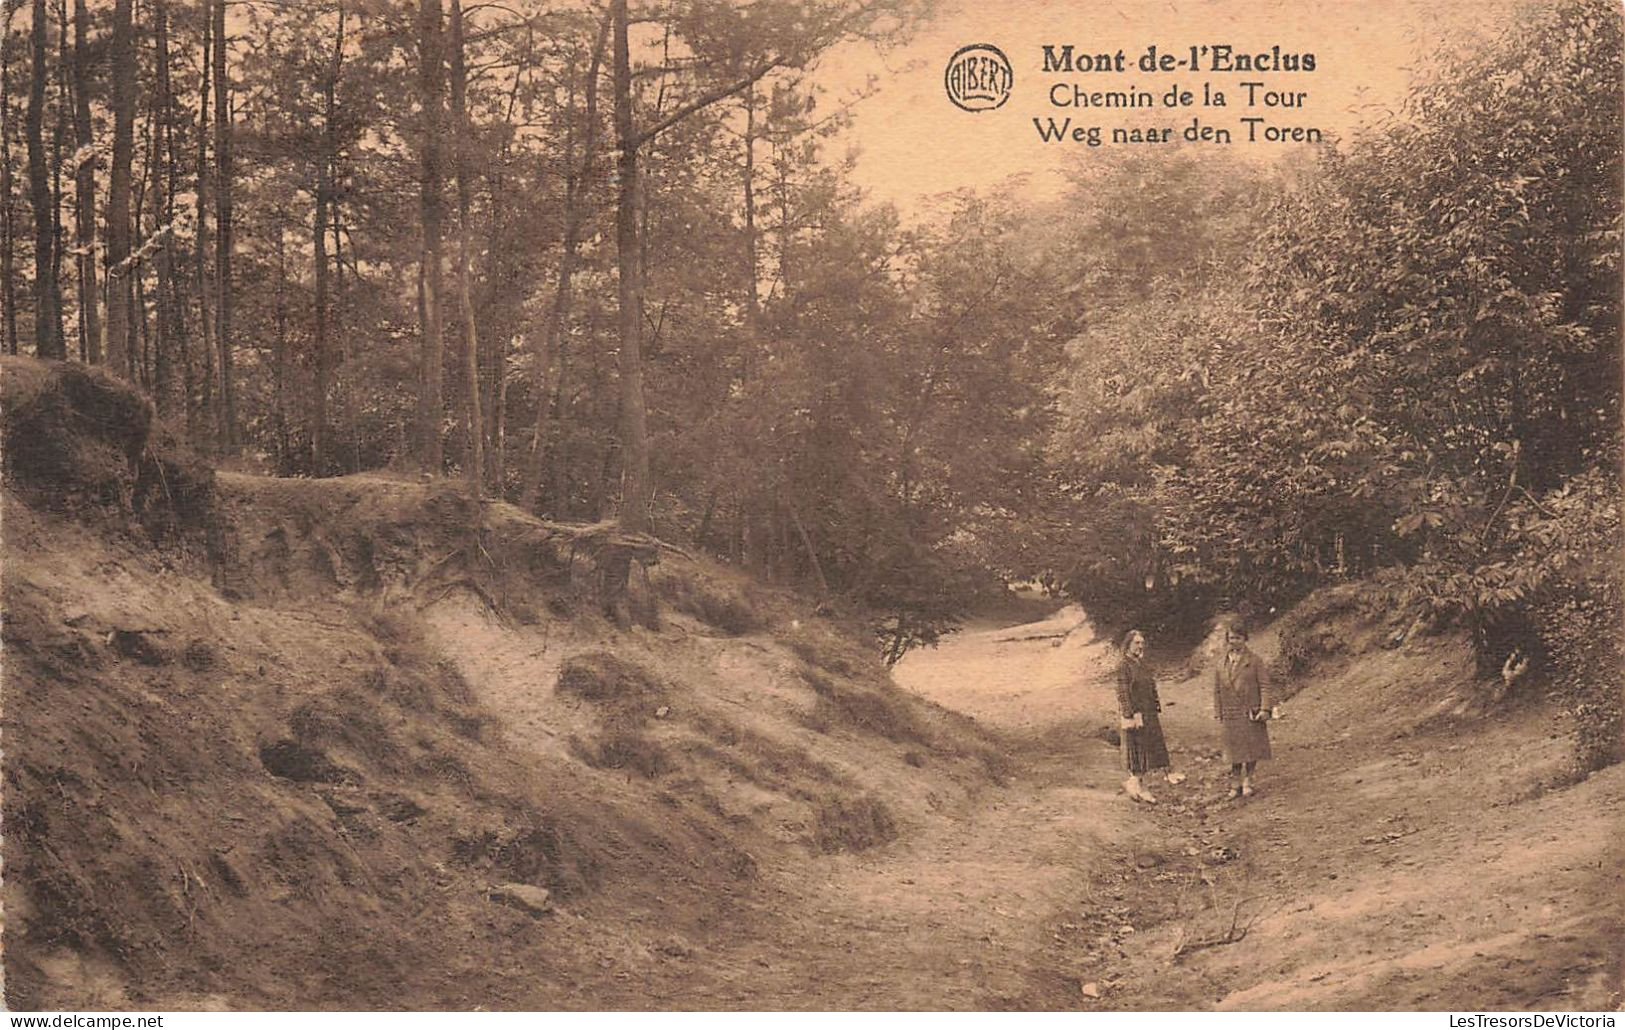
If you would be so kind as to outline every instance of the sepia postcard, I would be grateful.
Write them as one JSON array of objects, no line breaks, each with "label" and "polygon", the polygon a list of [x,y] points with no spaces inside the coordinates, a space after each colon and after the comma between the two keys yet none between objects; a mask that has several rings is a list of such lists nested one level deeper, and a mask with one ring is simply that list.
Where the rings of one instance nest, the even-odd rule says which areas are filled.
[{"label": "sepia postcard", "polygon": [[1625,1007],[1625,735],[1621,515],[1624,12],[1615,0],[3,0],[0,18],[0,364],[4,1008],[75,1026],[203,1026],[199,1012],[711,1012],[1171,1012],[1192,1023],[1229,1011],[1430,1013],[1449,1026],[1612,1027]]}]

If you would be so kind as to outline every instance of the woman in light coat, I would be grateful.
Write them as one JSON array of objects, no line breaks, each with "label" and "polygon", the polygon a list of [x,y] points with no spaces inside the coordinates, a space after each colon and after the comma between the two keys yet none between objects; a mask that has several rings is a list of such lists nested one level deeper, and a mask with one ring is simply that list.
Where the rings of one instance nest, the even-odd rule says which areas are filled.
[{"label": "woman in light coat", "polygon": [[1271,717],[1268,676],[1263,663],[1247,646],[1247,631],[1238,625],[1226,629],[1226,651],[1214,673],[1214,716],[1220,721],[1224,754],[1231,767],[1233,784],[1229,798],[1249,797],[1254,794],[1252,776],[1257,762],[1271,757],[1269,735],[1265,724]]}]

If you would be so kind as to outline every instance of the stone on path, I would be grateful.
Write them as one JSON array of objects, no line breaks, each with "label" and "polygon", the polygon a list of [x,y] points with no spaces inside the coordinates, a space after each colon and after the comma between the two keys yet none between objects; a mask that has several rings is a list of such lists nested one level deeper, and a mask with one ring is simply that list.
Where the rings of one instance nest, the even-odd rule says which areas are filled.
[{"label": "stone on path", "polygon": [[489,900],[516,908],[534,917],[541,916],[549,910],[550,893],[547,889],[531,885],[511,883],[492,886],[488,893]]}]

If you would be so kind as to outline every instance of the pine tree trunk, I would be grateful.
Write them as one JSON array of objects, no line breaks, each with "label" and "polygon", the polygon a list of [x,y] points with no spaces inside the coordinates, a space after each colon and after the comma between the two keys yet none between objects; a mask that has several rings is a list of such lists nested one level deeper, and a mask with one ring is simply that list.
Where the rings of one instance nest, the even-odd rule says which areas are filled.
[{"label": "pine tree trunk", "polygon": [[450,0],[450,56],[454,162],[458,205],[458,295],[464,338],[467,409],[466,414],[467,433],[466,474],[476,498],[483,493],[484,449],[484,420],[481,407],[477,325],[472,301],[470,240],[471,188],[468,179],[467,156],[470,136],[466,106],[466,72],[463,50],[463,18],[460,0]]},{"label": "pine tree trunk", "polygon": [[179,411],[191,431],[193,380],[180,270],[177,266],[177,238],[174,228],[177,218],[176,203],[180,173],[180,155],[177,150],[175,126],[176,106],[170,69],[169,0],[155,0],[155,16],[164,32],[157,41],[159,64],[159,87],[161,95],[164,182],[162,219],[171,229],[158,258],[158,273],[160,281],[160,318],[171,352],[170,357],[180,370]]},{"label": "pine tree trunk", "polygon": [[[0,306],[4,306],[0,323],[5,353],[18,354],[17,311],[15,261],[15,218],[10,104],[10,47],[0,45],[0,206],[0,269]],[[0,0],[5,15],[0,20],[0,40],[9,39],[12,19],[17,7],[13,0]]]},{"label": "pine tree trunk", "polygon": [[752,377],[755,355],[759,339],[761,310],[758,276],[759,263],[756,218],[754,141],[756,137],[755,124],[756,105],[754,87],[749,87],[744,96],[747,117],[744,142],[745,152],[743,179],[743,198],[745,233],[745,265],[747,301],[746,314],[747,332],[740,364],[739,378],[741,383],[749,382]]},{"label": "pine tree trunk", "polygon": [[442,41],[442,11],[440,0],[420,0],[419,17],[421,130],[420,151],[420,216],[422,236],[420,271],[422,318],[422,339],[420,355],[420,386],[417,412],[419,465],[426,471],[439,476],[444,465],[440,422],[443,414],[442,241],[443,208],[440,139],[443,124],[444,60]]},{"label": "pine tree trunk", "polygon": [[64,358],[54,259],[55,229],[53,215],[54,210],[43,135],[47,50],[46,43],[48,24],[45,0],[33,0],[31,33],[32,59],[29,95],[25,118],[31,205],[34,223],[34,331],[36,354],[43,358]]},{"label": "pine tree trunk", "polygon": [[[612,0],[614,64],[614,118],[619,147],[618,166],[619,185],[616,212],[620,402],[620,458],[622,478],[617,520],[626,533],[648,530],[651,491],[641,348],[642,309],[638,144],[634,127],[628,29],[627,0]],[[631,557],[623,549],[609,555],[604,571],[605,604],[619,626],[630,625],[628,594]]]},{"label": "pine tree trunk", "polygon": [[548,401],[547,375],[571,306],[573,279],[578,261],[580,237],[584,217],[579,195],[589,178],[595,156],[598,121],[597,109],[598,83],[611,20],[607,17],[602,23],[589,64],[585,88],[582,152],[578,171],[573,149],[566,154],[563,242],[552,308],[542,327],[534,361],[534,391],[536,398],[536,419],[520,502],[522,507],[533,511],[538,505],[548,464],[546,451],[551,411]]},{"label": "pine tree trunk", "polygon": [[273,444],[276,460],[275,467],[279,474],[288,474],[290,467],[287,412],[286,407],[286,384],[288,341],[287,278],[287,251],[284,229],[279,221],[275,233],[275,248],[277,276],[274,298],[273,377]]},{"label": "pine tree trunk", "polygon": [[72,100],[69,90],[68,73],[70,65],[67,47],[69,35],[65,0],[56,0],[58,39],[56,78],[57,92],[56,115],[53,125],[51,156],[52,277],[51,282],[53,305],[56,315],[56,335],[62,358],[68,356],[64,323],[66,319],[65,302],[61,288],[63,258],[66,250],[63,220],[64,190],[62,173],[64,165],[63,144],[71,132]]},{"label": "pine tree trunk", "polygon": [[85,360],[93,364],[102,363],[101,301],[98,280],[95,205],[95,164],[92,153],[93,133],[89,95],[92,71],[88,47],[88,14],[85,0],[75,0],[73,25],[74,37],[73,73],[74,77],[74,122],[77,147],[75,181],[76,242],[79,252],[76,259],[80,309],[81,337]]},{"label": "pine tree trunk", "polygon": [[[150,0],[153,24],[156,89],[151,111],[153,142],[151,150],[152,208],[156,232],[164,233],[173,216],[173,169],[167,144],[170,118],[170,99],[168,25],[168,0]],[[167,414],[172,404],[174,391],[174,329],[169,300],[172,293],[172,240],[165,238],[155,255],[156,272],[153,395],[159,414]]]},{"label": "pine tree trunk", "polygon": [[134,140],[134,119],[136,98],[135,55],[130,0],[115,0],[111,47],[112,80],[111,89],[114,123],[112,160],[106,209],[107,337],[104,352],[109,366],[119,375],[134,379],[131,327],[132,320],[130,274],[126,264],[130,255],[131,227],[131,169]]},{"label": "pine tree trunk", "polygon": [[344,42],[344,11],[341,6],[331,66],[324,87],[323,149],[317,160],[316,206],[313,233],[315,288],[315,325],[314,356],[315,376],[312,427],[314,475],[326,475],[333,463],[329,425],[328,406],[333,366],[329,336],[329,279],[327,237],[333,198],[332,172],[336,158],[336,95]]},{"label": "pine tree trunk", "polygon": [[318,476],[327,474],[330,461],[328,423],[328,406],[330,365],[328,353],[328,296],[327,215],[330,192],[329,173],[330,167],[324,156],[317,161],[317,182],[312,236],[314,265],[315,297],[313,354],[314,384],[311,433],[313,446],[312,473]]},{"label": "pine tree trunk", "polygon": [[214,399],[214,324],[210,299],[210,286],[207,265],[208,237],[208,118],[210,106],[211,74],[212,20],[204,17],[202,30],[195,172],[195,222],[196,230],[193,271],[199,308],[200,349],[203,365],[198,378],[199,390],[197,418],[190,421],[194,431],[193,442],[199,444],[212,437]]},{"label": "pine tree trunk", "polygon": [[[638,224],[639,208],[638,147],[633,122],[627,0],[613,0],[615,121],[620,150],[618,160],[619,182],[616,219],[619,282],[618,287],[619,364],[621,396],[620,431],[622,482],[619,522],[625,531],[636,532],[647,530],[652,499],[641,349],[642,293]],[[624,578],[616,578],[624,587]]]},{"label": "pine tree trunk", "polygon": [[232,144],[232,120],[227,72],[226,0],[214,0],[213,17],[214,48],[213,52],[215,157],[217,178],[216,197],[216,288],[218,292],[216,331],[220,384],[218,446],[222,452],[230,453],[236,450],[238,437],[233,360],[232,322],[233,188]]},{"label": "pine tree trunk", "polygon": [[[334,157],[329,173],[330,195],[328,218],[332,242],[331,257],[333,268],[329,318],[330,358],[336,371],[349,368],[345,315],[345,285],[344,234],[340,162],[335,130],[332,152]],[[343,407],[344,416],[343,435],[350,443],[349,458],[340,462],[340,467],[352,473],[361,469],[359,370],[352,369],[349,374],[338,376],[339,391],[344,398]],[[335,432],[335,455],[340,450],[338,436]]]}]

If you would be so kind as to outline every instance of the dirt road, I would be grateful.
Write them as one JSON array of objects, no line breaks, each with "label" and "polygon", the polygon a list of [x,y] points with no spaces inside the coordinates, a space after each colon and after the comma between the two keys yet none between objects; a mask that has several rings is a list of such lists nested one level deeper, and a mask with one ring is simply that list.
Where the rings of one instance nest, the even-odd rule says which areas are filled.
[{"label": "dirt road", "polygon": [[[1563,743],[1539,711],[1490,723],[1417,732],[1374,717],[1362,720],[1357,695],[1385,677],[1428,674],[1441,683],[1457,672],[1444,652],[1423,651],[1306,684],[1275,733],[1277,760],[1262,768],[1259,796],[1243,803],[1223,800],[1225,784],[1203,676],[1163,684],[1164,713],[1176,765],[1191,775],[1152,808],[1132,803],[1120,792],[1116,753],[1100,739],[1110,713],[1109,651],[1071,609],[1040,624],[972,629],[905,660],[895,673],[901,685],[1007,731],[1023,762],[1008,784],[978,805],[877,852],[820,859],[819,875],[774,883],[772,912],[649,986],[649,1003],[685,1006],[891,1009],[1080,1008],[1592,1009],[1619,1006],[1620,829],[1625,776],[1617,769],[1563,789],[1547,789],[1563,760]],[[1380,692],[1362,707],[1383,708]]]}]

